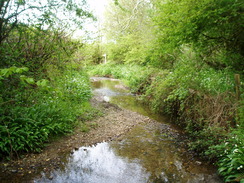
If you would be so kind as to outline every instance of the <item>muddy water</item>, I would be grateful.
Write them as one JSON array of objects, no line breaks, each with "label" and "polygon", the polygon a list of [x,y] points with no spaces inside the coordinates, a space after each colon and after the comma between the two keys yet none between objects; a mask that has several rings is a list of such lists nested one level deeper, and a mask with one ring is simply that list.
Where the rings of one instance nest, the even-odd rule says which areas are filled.
[{"label": "muddy water", "polygon": [[114,80],[103,78],[92,78],[93,81],[94,93],[97,99],[113,103],[125,108],[138,112],[149,117],[158,120],[147,124],[141,124],[134,128],[124,137],[116,141],[106,142],[100,143],[95,146],[89,147],[80,147],[78,151],[74,151],[67,160],[63,169],[55,171],[48,175],[43,174],[42,178],[35,180],[35,182],[53,182],[57,183],[61,182],[88,183],[164,183],[168,182],[177,183],[198,183],[202,182],[211,183],[217,183],[222,182],[216,174],[216,169],[194,158],[187,152],[181,139],[182,133],[175,128],[166,124],[166,118],[153,114],[144,106],[137,102],[136,96],[132,95],[122,84],[119,80]]}]

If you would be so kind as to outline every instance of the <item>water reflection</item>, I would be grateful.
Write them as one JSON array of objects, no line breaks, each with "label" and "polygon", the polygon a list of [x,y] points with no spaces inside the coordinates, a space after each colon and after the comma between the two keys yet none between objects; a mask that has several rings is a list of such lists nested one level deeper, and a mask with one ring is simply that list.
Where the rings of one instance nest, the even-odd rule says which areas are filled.
[{"label": "water reflection", "polygon": [[68,182],[71,183],[126,183],[146,183],[150,176],[140,164],[137,159],[131,160],[117,156],[114,152],[110,147],[109,143],[103,142],[105,143],[100,143],[95,146],[91,147],[82,147],[77,151],[70,157],[65,169],[53,172],[51,175],[47,176],[35,181],[37,183],[41,182],[60,183]]},{"label": "water reflection", "polygon": [[[169,123],[169,120],[164,116],[157,114],[153,113],[148,106],[137,100],[137,98],[132,94],[128,88],[124,86],[124,85],[120,80],[97,77],[93,77],[92,80],[93,80],[92,85],[93,89],[93,93],[98,96],[100,96],[101,100],[115,104],[122,108],[124,108],[132,111],[137,112],[145,116],[147,116],[159,122]],[[178,127],[171,124],[172,127],[179,130],[179,128]]]},{"label": "water reflection", "polygon": [[[61,183],[65,182],[72,183],[169,183],[218,183],[222,182],[216,173],[216,169],[213,167],[192,159],[184,148],[178,138],[181,134],[173,129],[167,124],[155,122],[155,123],[142,124],[134,128],[120,141],[116,141],[100,143],[95,146],[89,147],[82,147],[68,158],[68,162],[63,170],[57,170],[48,175],[43,174],[42,178],[35,181],[36,183],[43,182]],[[101,95],[111,101],[123,107],[139,112],[144,115],[154,118],[158,121],[163,121],[162,117],[151,113],[149,109],[138,103],[134,96],[130,96],[129,91],[117,80],[112,81],[104,79],[97,78],[97,81],[93,83],[94,91],[96,95]]]},{"label": "water reflection", "polygon": [[124,95],[131,95],[129,90],[123,84],[120,80],[112,79],[112,80],[104,78],[99,78],[99,81],[96,81],[96,78],[93,78],[94,82],[92,82],[93,90],[94,93],[101,95],[105,95],[109,97],[113,96]]},{"label": "water reflection", "polygon": [[203,163],[197,164],[196,160],[190,158],[190,156],[188,157],[186,152],[184,148],[180,146],[176,139],[174,134],[167,131],[167,126],[163,124],[158,124],[144,124],[137,127],[131,130],[121,142],[111,142],[111,145],[118,156],[123,156],[128,158],[132,160],[135,159],[140,159],[140,163],[150,174],[148,182],[157,183],[163,183],[168,182],[173,183],[177,182],[182,183],[200,183],[198,182],[207,183],[218,183],[222,182],[217,175],[215,170],[212,166],[207,166]]}]

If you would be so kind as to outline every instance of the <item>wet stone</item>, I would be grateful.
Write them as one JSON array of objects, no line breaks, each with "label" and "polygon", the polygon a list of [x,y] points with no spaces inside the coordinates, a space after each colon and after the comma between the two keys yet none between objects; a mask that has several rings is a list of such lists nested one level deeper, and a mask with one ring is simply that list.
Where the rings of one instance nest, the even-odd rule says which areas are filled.
[{"label": "wet stone", "polygon": [[12,173],[18,173],[18,170],[11,170]]}]

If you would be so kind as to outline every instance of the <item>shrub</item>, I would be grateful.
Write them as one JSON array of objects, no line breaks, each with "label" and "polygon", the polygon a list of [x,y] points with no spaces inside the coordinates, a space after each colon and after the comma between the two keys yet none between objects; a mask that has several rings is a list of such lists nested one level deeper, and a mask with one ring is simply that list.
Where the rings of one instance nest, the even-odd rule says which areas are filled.
[{"label": "shrub", "polygon": [[1,157],[17,155],[20,153],[28,151],[40,151],[44,144],[53,135],[69,133],[74,129],[79,116],[85,116],[85,114],[90,107],[87,103],[91,96],[91,91],[88,78],[83,72],[79,72],[72,70],[68,72],[63,72],[64,75],[52,80],[48,87],[46,80],[35,81],[31,82],[31,85],[27,85],[14,77],[15,73],[12,73],[12,77],[7,79],[10,81],[13,80],[17,83],[21,83],[14,87],[8,95],[6,95],[6,87],[8,87],[5,82],[2,82],[1,92],[0,127],[0,134],[1,138],[0,147]]},{"label": "shrub", "polygon": [[224,142],[218,145],[212,146],[209,149],[206,153],[208,155],[212,156],[214,155],[218,157],[218,161],[217,162],[219,174],[223,176],[226,182],[243,182],[244,180],[244,148],[243,150],[244,144],[244,138],[243,129],[241,128],[239,129],[233,130],[228,137],[224,141]]}]

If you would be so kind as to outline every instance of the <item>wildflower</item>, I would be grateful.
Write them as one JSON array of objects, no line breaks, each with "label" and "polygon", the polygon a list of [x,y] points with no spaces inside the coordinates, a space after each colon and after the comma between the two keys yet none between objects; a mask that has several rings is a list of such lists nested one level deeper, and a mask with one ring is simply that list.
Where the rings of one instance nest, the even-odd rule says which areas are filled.
[{"label": "wildflower", "polygon": [[238,167],[237,170],[239,170],[244,167],[242,165]]},{"label": "wildflower", "polygon": [[235,153],[239,152],[238,149],[236,149],[232,152]]}]

